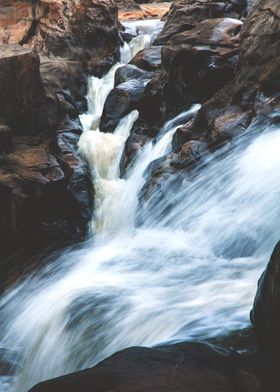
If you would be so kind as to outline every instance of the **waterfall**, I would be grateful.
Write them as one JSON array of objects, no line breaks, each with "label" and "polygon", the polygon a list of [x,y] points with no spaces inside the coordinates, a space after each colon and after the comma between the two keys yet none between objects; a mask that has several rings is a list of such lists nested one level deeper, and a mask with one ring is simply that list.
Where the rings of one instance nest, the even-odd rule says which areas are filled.
[{"label": "waterfall", "polygon": [[[164,342],[208,337],[246,326],[258,278],[280,234],[277,218],[280,214],[280,158],[278,148],[280,141],[280,128],[268,125],[262,128],[253,124],[246,135],[206,158],[194,179],[185,178],[180,191],[173,195],[173,208],[166,211],[161,203],[155,206],[144,226],[137,228],[134,224],[138,194],[145,182],[143,175],[150,163],[170,152],[172,138],[178,126],[199,109],[199,104],[165,124],[156,140],[147,144],[139,154],[126,180],[119,178],[119,164],[122,148],[138,115],[135,110],[121,120],[113,135],[101,133],[97,127],[106,97],[112,86],[117,65],[102,79],[92,78],[89,85],[90,112],[81,117],[85,130],[79,143],[81,152],[90,164],[96,193],[95,213],[93,225],[96,235],[79,249],[67,251],[50,264],[41,272],[28,277],[1,298],[0,307],[2,327],[0,333],[1,347],[14,349],[19,353],[16,375],[9,384],[3,379],[1,391],[24,392],[37,382],[91,366],[122,348],[137,345],[153,345]],[[157,22],[142,22],[135,27],[141,34],[127,47],[123,48],[125,61],[131,57],[135,46],[143,48],[158,28]]]}]

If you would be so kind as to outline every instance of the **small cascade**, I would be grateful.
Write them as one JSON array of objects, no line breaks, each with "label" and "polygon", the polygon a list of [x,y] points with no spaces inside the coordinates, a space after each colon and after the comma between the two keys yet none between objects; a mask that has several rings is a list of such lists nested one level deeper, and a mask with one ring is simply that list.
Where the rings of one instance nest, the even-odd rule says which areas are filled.
[{"label": "small cascade", "polygon": [[279,158],[280,129],[271,125],[260,129],[254,124],[245,136],[235,140],[232,144],[211,155],[192,181],[186,178],[181,189],[173,197],[173,208],[163,212],[158,204],[147,220],[149,225],[137,228],[134,224],[138,194],[145,182],[143,174],[151,162],[169,153],[173,136],[177,128],[197,112],[201,105],[196,105],[166,123],[155,139],[146,144],[137,157],[125,180],[120,178],[119,165],[124,145],[139,112],[133,111],[123,118],[112,134],[99,132],[99,123],[106,97],[114,85],[114,75],[117,68],[129,60],[139,50],[149,45],[161,26],[158,21],[142,21],[128,24],[139,35],[122,48],[122,61],[113,67],[102,79],[91,78],[89,82],[89,112],[81,116],[84,132],[79,143],[80,151],[89,163],[95,188],[94,237],[78,249],[66,251],[40,273],[28,277],[0,299],[1,326],[0,346],[17,351],[17,366],[11,379],[0,378],[1,392],[25,392],[37,382],[92,366],[120,349],[137,345],[153,345],[164,342],[209,337],[247,326],[249,311],[255,291],[256,283],[274,245],[280,236],[277,218],[280,214],[280,184]]}]

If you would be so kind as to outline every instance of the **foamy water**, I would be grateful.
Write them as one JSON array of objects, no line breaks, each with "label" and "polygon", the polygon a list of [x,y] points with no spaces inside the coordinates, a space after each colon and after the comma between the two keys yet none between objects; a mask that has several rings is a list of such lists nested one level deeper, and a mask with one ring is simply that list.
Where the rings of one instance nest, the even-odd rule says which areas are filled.
[{"label": "foamy water", "polygon": [[[145,182],[143,175],[150,163],[170,152],[172,137],[180,123],[197,112],[198,104],[167,123],[162,129],[156,142],[149,142],[139,154],[126,180],[119,179],[119,162],[124,144],[138,115],[136,111],[123,118],[112,135],[99,132],[98,125],[105,99],[113,85],[114,71],[112,70],[101,80],[94,78],[90,81],[89,100],[92,104],[90,112],[82,117],[85,131],[79,143],[81,152],[89,163],[96,191],[94,226],[95,236],[78,250],[66,252],[51,264],[39,275],[30,276],[1,299],[1,346],[18,350],[20,357],[15,377],[5,387],[8,392],[25,392],[37,382],[91,366],[122,348],[137,345],[152,345],[168,341],[208,337],[246,326],[258,279],[280,234],[278,219],[280,212],[280,157],[278,149],[280,142],[280,129],[267,125],[262,128],[253,125],[247,134],[216,153],[204,158],[203,165],[191,179],[186,176],[179,191],[171,194],[172,208],[165,210],[165,199],[155,205],[142,226],[137,228],[134,223],[138,204],[138,195]],[[142,34],[151,37],[158,26],[141,22]]]}]

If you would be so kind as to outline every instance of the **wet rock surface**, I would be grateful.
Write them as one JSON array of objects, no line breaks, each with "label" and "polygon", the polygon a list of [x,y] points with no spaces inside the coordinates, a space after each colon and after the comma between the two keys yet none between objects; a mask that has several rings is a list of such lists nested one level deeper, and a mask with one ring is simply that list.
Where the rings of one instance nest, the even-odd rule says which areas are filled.
[{"label": "wet rock surface", "polygon": [[155,74],[156,73],[152,72],[146,71],[132,64],[128,64],[126,65],[121,67],[117,69],[115,76],[115,87],[122,83],[123,83],[127,82],[131,80],[140,80],[144,82],[147,82],[152,79]]},{"label": "wet rock surface", "polygon": [[106,100],[103,111],[100,123],[100,128],[101,132],[113,132],[118,124],[121,118],[122,118],[136,108],[140,98],[144,90],[144,81],[133,79],[120,84],[110,92]]},{"label": "wet rock surface", "polygon": [[[78,115],[88,110],[85,97],[87,90],[87,78],[89,74],[102,75],[119,59],[119,25],[116,5],[108,0],[99,1],[89,0],[65,2],[60,0],[36,1],[15,1],[5,0],[0,11],[0,85],[1,89],[0,106],[0,185],[1,217],[0,228],[1,248],[3,260],[29,241],[34,241],[47,243],[55,241],[79,241],[87,235],[89,222],[92,216],[93,193],[87,166],[78,153],[77,143],[82,131]],[[5,271],[8,263],[3,263]]]}]

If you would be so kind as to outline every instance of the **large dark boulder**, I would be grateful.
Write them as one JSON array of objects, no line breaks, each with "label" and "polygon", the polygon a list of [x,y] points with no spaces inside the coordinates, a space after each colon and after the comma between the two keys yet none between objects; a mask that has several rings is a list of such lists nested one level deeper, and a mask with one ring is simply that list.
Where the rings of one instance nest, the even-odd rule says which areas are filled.
[{"label": "large dark boulder", "polygon": [[135,392],[157,391],[166,392],[205,392],[257,392],[261,390],[259,382],[253,373],[248,372],[243,369],[237,352],[212,345],[192,342],[194,343],[184,343],[150,349],[137,347],[128,349],[120,352],[107,359],[91,369],[52,380],[39,384],[30,390],[30,392],[60,392],[64,391],[73,392],[108,392]]},{"label": "large dark boulder", "polygon": [[159,46],[154,46],[142,50],[131,60],[130,64],[132,64],[146,71],[150,71],[151,72],[156,71],[160,69],[162,56],[161,55],[161,47]]},{"label": "large dark boulder", "polygon": [[169,12],[163,29],[157,38],[155,42],[157,45],[161,45],[165,43],[173,36],[182,32],[191,30],[200,24],[200,22],[206,19],[226,17],[237,18],[241,16],[242,12],[246,10],[246,0],[220,0],[215,1],[207,0],[203,1],[191,0],[180,0],[173,3]]},{"label": "large dark boulder", "polygon": [[270,260],[258,283],[258,287],[253,308],[251,312],[251,320],[254,326],[261,348],[268,354],[279,355],[280,345],[280,241],[276,246],[273,252]]},{"label": "large dark boulder", "polygon": [[153,78],[155,74],[152,72],[146,71],[132,64],[128,64],[118,68],[115,74],[115,87],[122,83],[132,80],[140,80],[144,82],[144,83],[147,82]]},{"label": "large dark boulder", "polygon": [[25,49],[18,45],[1,45],[0,50],[0,117],[4,123],[8,125],[13,131],[15,135],[30,136],[44,132],[48,127],[48,119],[46,115],[46,100],[45,93],[40,73],[40,60],[38,55],[33,49]]},{"label": "large dark boulder", "polygon": [[121,118],[122,118],[136,108],[140,98],[145,88],[144,81],[132,79],[119,85],[110,92],[105,102],[101,119],[100,124],[100,128],[101,132],[113,132],[118,124]]}]

